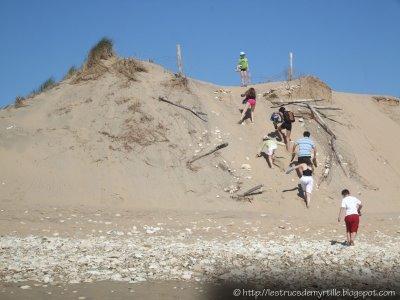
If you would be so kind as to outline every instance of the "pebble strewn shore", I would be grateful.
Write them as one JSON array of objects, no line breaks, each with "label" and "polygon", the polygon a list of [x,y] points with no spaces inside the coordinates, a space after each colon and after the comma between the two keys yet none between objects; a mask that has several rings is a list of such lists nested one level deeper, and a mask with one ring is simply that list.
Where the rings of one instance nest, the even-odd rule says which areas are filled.
[{"label": "pebble strewn shore", "polygon": [[151,280],[224,281],[257,282],[268,282],[280,285],[285,284],[295,289],[299,283],[303,286],[323,286],[326,282],[332,286],[348,286],[365,288],[378,286],[400,290],[400,239],[393,239],[387,243],[370,244],[365,242],[359,242],[355,247],[348,247],[329,241],[302,240],[295,236],[287,236],[277,240],[260,239],[251,237],[226,241],[216,239],[212,240],[195,239],[191,240],[183,237],[138,235],[130,238],[114,237],[95,237],[84,239],[53,237],[39,237],[35,236],[23,237],[6,236],[0,238],[0,281],[7,282],[36,281],[45,284],[91,282],[105,280],[136,282]]}]

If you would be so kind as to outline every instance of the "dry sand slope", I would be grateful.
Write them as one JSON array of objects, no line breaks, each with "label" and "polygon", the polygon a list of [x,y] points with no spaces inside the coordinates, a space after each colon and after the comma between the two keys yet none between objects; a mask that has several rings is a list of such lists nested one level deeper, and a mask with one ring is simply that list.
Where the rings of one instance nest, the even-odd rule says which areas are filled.
[{"label": "dry sand slope", "polygon": [[[108,235],[123,239],[127,236],[159,234],[172,243],[167,237],[181,233],[205,240],[217,237],[224,241],[249,236],[264,238],[269,234],[279,242],[279,235],[293,235],[310,239],[311,246],[321,239],[329,252],[329,239],[343,239],[343,228],[336,223],[341,188],[347,187],[365,203],[361,232],[366,233],[360,240],[374,249],[375,238],[384,243],[381,233],[387,234],[397,244],[400,230],[400,158],[397,152],[400,146],[399,134],[399,105],[390,106],[376,101],[370,96],[333,92],[323,83],[313,78],[300,79],[290,83],[280,82],[255,85],[258,98],[254,124],[239,125],[242,87],[221,87],[191,79],[187,82],[157,65],[143,62],[146,72],[137,72],[134,79],[117,68],[121,60],[112,58],[104,62],[106,72],[94,79],[76,76],[62,82],[50,90],[25,101],[25,106],[18,108],[11,107],[0,111],[0,232],[8,237],[1,238],[2,258],[0,278],[7,281],[23,279],[40,281],[44,278],[23,271],[13,272],[15,260],[11,239],[17,236],[35,234],[34,242],[41,250],[44,245],[36,240],[41,236],[62,236],[68,239],[80,238],[93,239]],[[273,111],[270,100],[262,95],[274,88],[279,98],[285,100],[289,91],[293,98],[321,98],[328,99],[317,104],[337,106],[343,110],[326,113],[339,122],[327,121],[338,137],[338,148],[350,177],[346,177],[336,163],[331,169],[330,176],[313,193],[311,207],[308,211],[296,191],[286,191],[298,186],[295,174],[285,175],[283,171],[289,163],[290,155],[283,147],[278,149],[278,167],[270,171],[264,159],[255,157],[263,136],[274,129],[268,118]],[[316,181],[321,177],[329,150],[328,138],[323,129],[311,118],[295,123],[291,139],[297,139],[306,128],[311,132],[319,151]],[[251,202],[233,200],[230,195],[238,189],[242,191],[258,184],[265,185],[263,194],[254,196]],[[188,159],[206,152],[222,142],[228,142],[230,146],[187,166]],[[207,114],[205,122],[188,111],[158,100],[160,96]],[[106,275],[92,276],[93,280],[122,278],[130,280],[132,276],[125,277],[116,271]],[[167,272],[161,276],[143,274],[145,278],[165,279],[176,278]],[[24,250],[33,255],[29,240],[17,242]],[[391,253],[392,259],[384,268],[391,268],[399,258],[398,253]],[[51,279],[69,282],[70,273]],[[74,247],[76,241],[65,240],[67,247]],[[289,106],[291,110],[300,113],[297,106]],[[241,169],[243,164],[251,165],[251,169]],[[183,267],[192,272],[193,264]],[[82,281],[87,277],[77,272]]]}]

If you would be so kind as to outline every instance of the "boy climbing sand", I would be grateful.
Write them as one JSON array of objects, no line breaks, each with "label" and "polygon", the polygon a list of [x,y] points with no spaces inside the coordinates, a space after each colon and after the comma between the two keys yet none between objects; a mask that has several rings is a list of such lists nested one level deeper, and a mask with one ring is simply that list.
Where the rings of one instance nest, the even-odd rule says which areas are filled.
[{"label": "boy climbing sand", "polygon": [[359,225],[359,216],[361,216],[361,211],[362,205],[360,200],[355,197],[351,196],[348,189],[344,189],[341,193],[343,197],[339,213],[338,220],[339,223],[345,213],[345,218],[344,218],[346,226],[347,240],[347,245],[354,246],[354,241],[357,234],[358,229]]}]

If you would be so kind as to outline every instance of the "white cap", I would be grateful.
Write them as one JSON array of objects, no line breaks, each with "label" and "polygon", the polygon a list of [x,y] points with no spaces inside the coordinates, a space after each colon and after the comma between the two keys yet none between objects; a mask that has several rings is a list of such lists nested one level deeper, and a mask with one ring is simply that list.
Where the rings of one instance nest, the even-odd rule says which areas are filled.
[{"label": "white cap", "polygon": [[245,55],[245,52],[241,51],[240,54],[241,55]]}]

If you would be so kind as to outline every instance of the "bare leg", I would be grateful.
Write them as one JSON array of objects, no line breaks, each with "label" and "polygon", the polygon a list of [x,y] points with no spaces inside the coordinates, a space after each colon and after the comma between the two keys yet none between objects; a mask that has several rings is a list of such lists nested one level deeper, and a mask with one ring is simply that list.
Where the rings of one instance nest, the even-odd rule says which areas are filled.
[{"label": "bare leg", "polygon": [[247,69],[245,72],[245,85],[246,85],[250,84],[249,75]]},{"label": "bare leg", "polygon": [[349,232],[347,232],[347,244],[350,245],[351,243],[351,233]]},{"label": "bare leg", "polygon": [[288,151],[292,150],[290,149],[291,147],[291,140],[290,138],[291,132],[290,130],[286,130],[286,140],[285,142],[287,151]]},{"label": "bare leg", "polygon": [[281,138],[285,144],[286,145],[287,143],[286,136],[283,132],[281,127],[280,125],[277,129],[279,134]]},{"label": "bare leg", "polygon": [[251,107],[250,115],[251,121],[253,124],[254,122],[254,114],[255,106]]},{"label": "bare leg", "polygon": [[305,192],[306,207],[309,208],[309,206],[311,199],[311,193]]},{"label": "bare leg", "polygon": [[354,246],[354,241],[357,234],[357,232],[353,232],[351,233],[350,234],[350,245]]},{"label": "bare leg", "polygon": [[273,169],[273,165],[272,156],[271,155],[267,155],[267,162],[270,168]]},{"label": "bare leg", "polygon": [[239,123],[242,123],[246,115],[247,111],[250,107],[249,103],[246,103],[245,107],[244,108],[242,113],[241,120],[240,119]]},{"label": "bare leg", "polygon": [[245,71],[240,71],[241,82],[241,86],[245,86]]}]

